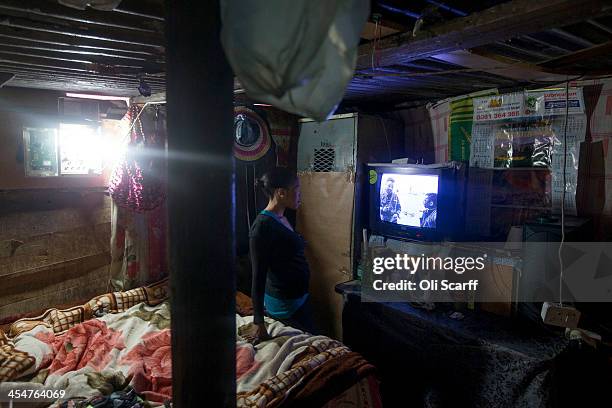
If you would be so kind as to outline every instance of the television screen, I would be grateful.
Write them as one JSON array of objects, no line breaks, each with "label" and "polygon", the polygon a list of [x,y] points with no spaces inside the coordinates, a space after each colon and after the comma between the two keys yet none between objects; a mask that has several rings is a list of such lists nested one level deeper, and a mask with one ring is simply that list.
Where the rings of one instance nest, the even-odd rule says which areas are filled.
[{"label": "television screen", "polygon": [[379,208],[380,220],[385,222],[420,228],[436,228],[438,206],[437,202],[439,175],[383,173],[380,186],[380,204]]}]

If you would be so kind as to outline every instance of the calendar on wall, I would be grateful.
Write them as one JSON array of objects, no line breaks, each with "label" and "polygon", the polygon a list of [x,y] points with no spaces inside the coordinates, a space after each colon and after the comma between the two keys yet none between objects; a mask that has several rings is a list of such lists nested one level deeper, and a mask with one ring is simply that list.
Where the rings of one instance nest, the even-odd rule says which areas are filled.
[{"label": "calendar on wall", "polygon": [[24,156],[25,160],[25,172],[27,177],[45,177],[58,176],[58,133],[57,128],[24,128],[23,131]]}]

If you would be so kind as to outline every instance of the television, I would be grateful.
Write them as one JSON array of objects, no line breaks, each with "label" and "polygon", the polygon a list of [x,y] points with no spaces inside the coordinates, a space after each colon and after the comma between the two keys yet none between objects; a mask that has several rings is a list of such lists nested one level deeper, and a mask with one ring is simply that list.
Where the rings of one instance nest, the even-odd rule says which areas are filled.
[{"label": "television", "polygon": [[460,238],[462,230],[465,177],[460,164],[450,163],[442,165],[381,164],[368,164],[370,192],[369,209],[369,227],[373,233],[392,238],[428,241],[437,241]]}]

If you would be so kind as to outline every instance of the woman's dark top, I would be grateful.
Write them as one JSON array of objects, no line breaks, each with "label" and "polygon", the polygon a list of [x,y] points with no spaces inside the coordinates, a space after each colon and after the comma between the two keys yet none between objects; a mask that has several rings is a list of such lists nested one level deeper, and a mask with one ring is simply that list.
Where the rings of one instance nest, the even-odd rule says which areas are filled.
[{"label": "woman's dark top", "polygon": [[253,273],[252,296],[254,311],[254,323],[262,323],[264,315],[264,293],[279,299],[295,299],[304,296],[308,291],[310,273],[304,252],[305,243],[303,238],[297,233],[288,228],[272,216],[259,213],[252,226],[250,232],[250,253]]}]

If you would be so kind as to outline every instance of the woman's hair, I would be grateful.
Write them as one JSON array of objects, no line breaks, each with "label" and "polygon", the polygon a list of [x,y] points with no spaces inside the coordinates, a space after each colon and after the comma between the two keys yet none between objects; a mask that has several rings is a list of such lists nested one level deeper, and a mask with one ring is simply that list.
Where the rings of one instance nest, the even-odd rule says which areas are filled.
[{"label": "woman's hair", "polygon": [[297,176],[296,173],[286,168],[277,167],[267,172],[260,178],[256,182],[256,186],[262,189],[266,197],[270,198],[274,195],[274,191],[279,188],[289,189],[294,185],[297,180]]}]

